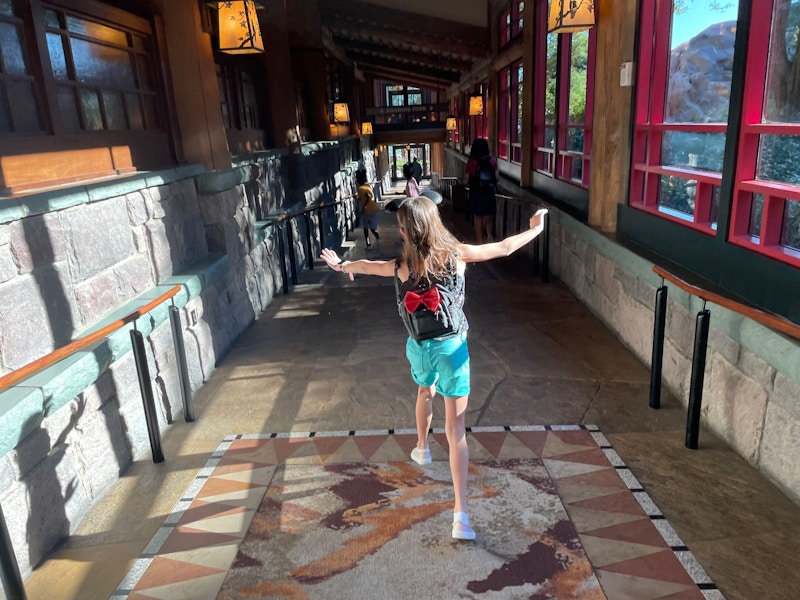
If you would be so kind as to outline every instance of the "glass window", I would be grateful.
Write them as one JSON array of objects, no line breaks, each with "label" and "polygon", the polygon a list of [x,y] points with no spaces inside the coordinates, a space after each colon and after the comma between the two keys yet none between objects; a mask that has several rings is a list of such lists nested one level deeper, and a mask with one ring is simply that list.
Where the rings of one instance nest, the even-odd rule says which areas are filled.
[{"label": "glass window", "polygon": [[534,91],[533,156],[532,167],[536,172],[573,185],[588,189],[590,175],[592,110],[596,34],[594,29],[564,34],[547,33],[547,2],[541,2],[537,7],[537,32],[534,56],[535,67],[534,74],[537,79],[533,84]]},{"label": "glass window", "polygon": [[500,71],[498,78],[498,157],[516,163],[521,163],[521,146],[522,90],[522,81],[523,69],[521,61]]},{"label": "glass window", "polygon": [[639,70],[637,91],[630,204],[635,207],[714,235],[725,148],[738,13],[738,2],[715,3],[685,2],[678,0],[657,0],[643,3]]},{"label": "glass window", "polygon": [[798,83],[797,65],[800,60],[797,51],[800,28],[800,0],[773,0],[766,6],[752,11],[746,68],[743,114],[732,201],[729,241],[781,261],[800,266],[800,125],[800,96],[794,91]]}]

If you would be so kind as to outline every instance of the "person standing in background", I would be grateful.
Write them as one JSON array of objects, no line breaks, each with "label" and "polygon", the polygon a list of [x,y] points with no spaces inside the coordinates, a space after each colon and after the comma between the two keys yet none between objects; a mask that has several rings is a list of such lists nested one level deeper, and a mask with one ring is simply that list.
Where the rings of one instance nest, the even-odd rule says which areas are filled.
[{"label": "person standing in background", "polygon": [[496,159],[491,156],[487,139],[477,138],[472,144],[469,157],[465,169],[464,183],[469,186],[469,199],[470,211],[473,216],[473,223],[477,243],[481,244],[494,239],[494,221],[496,210],[496,185],[499,179],[498,165]]},{"label": "person standing in background", "polygon": [[380,205],[376,202],[373,190],[367,181],[367,175],[365,170],[361,169],[356,172],[356,181],[358,185],[357,192],[361,208],[361,218],[365,241],[366,249],[371,249],[372,245],[369,238],[369,233],[372,232],[375,243],[379,243],[380,237],[378,230],[378,221],[380,210]]}]

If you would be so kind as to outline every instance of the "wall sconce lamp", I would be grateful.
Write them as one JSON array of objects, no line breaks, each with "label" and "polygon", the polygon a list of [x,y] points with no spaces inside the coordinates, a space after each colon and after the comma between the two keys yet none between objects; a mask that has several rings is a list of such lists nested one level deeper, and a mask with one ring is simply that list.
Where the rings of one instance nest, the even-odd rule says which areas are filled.
[{"label": "wall sconce lamp", "polygon": [[446,131],[455,131],[457,128],[457,120],[455,116],[451,115],[447,117],[446,122]]},{"label": "wall sconce lamp", "polygon": [[482,95],[471,95],[469,103],[469,116],[478,116],[483,115],[484,109],[483,103],[483,99]]},{"label": "wall sconce lamp", "polygon": [[362,135],[372,135],[373,133],[373,126],[371,122],[364,122],[362,125]]},{"label": "wall sconce lamp", "polygon": [[334,103],[334,112],[333,117],[334,123],[350,123],[349,109],[348,104],[343,102]]},{"label": "wall sconce lamp", "polygon": [[596,17],[595,4],[594,0],[551,0],[548,24],[548,33],[570,33],[585,30],[594,26]]},{"label": "wall sconce lamp", "polygon": [[219,48],[221,52],[232,54],[264,53],[264,47],[256,12],[254,0],[241,0],[239,1],[223,1],[217,2],[219,32]]}]

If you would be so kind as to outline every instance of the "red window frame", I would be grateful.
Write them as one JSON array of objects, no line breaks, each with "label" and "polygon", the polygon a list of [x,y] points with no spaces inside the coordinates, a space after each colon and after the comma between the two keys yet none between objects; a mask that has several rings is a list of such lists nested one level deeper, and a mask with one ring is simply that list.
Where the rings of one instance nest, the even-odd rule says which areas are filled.
[{"label": "red window frame", "polygon": [[[800,251],[781,245],[781,239],[786,201],[800,202],[800,186],[779,182],[757,179],[759,152],[763,135],[800,136],[800,123],[764,123],[769,54],[772,43],[772,25],[776,1],[772,2],[772,10],[752,10],[749,35],[742,117],[731,211],[731,222],[728,238],[729,242],[791,265],[800,266]],[[760,230],[757,236],[751,235],[751,218],[754,194],[760,194],[763,198]]]},{"label": "red window frame", "polygon": [[519,87],[522,82],[520,75],[522,71],[522,61],[518,61],[501,70],[498,75],[498,158],[517,164],[521,163],[521,143],[519,126],[520,104],[522,98],[519,92]]},{"label": "red window frame", "polygon": [[509,8],[501,12],[498,23],[498,44],[501,49],[512,40],[512,22],[511,9]]},{"label": "red window frame", "polygon": [[524,1],[516,0],[512,0],[508,8],[501,13],[498,19],[498,47],[502,48],[515,38],[520,35],[523,29],[523,21]]},{"label": "red window frame", "polygon": [[[533,159],[534,171],[588,190],[590,180],[595,64],[597,36],[595,27],[589,30],[587,60],[586,103],[583,123],[570,123],[569,116],[572,34],[557,34],[557,85],[555,123],[545,123],[547,71],[547,12],[548,4],[546,0],[542,0],[535,6],[537,26],[534,55],[534,94]],[[569,130],[583,129],[584,138],[582,152],[569,149]],[[581,176],[578,180],[571,176],[574,161],[581,161]],[[553,146],[548,146],[545,141],[552,136]]]},{"label": "red window frame", "polygon": [[[633,207],[712,236],[716,234],[715,218],[717,213],[713,206],[714,189],[721,187],[722,173],[712,171],[662,165],[661,149],[664,135],[669,132],[690,132],[710,134],[727,133],[727,123],[665,123],[665,107],[669,74],[671,24],[673,12],[673,0],[657,0],[642,3],[640,23],[640,43],[634,130],[632,144],[632,166],[629,204]],[[667,177],[696,182],[694,215],[682,215],[659,206],[659,196],[662,177]]]}]

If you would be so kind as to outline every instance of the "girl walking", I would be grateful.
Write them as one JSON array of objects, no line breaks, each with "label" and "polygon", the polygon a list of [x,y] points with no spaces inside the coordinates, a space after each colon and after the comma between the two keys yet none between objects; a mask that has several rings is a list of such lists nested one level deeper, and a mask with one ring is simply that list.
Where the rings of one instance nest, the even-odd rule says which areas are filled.
[{"label": "girl walking", "polygon": [[334,251],[324,248],[321,257],[331,269],[351,275],[355,273],[395,278],[398,308],[409,335],[406,345],[406,355],[410,364],[412,378],[418,386],[416,410],[417,445],[411,453],[412,460],[421,465],[431,463],[431,457],[427,439],[432,419],[432,402],[437,390],[445,399],[445,429],[449,447],[449,460],[454,489],[454,512],[452,538],[473,540],[476,535],[469,522],[467,500],[468,451],[465,428],[465,417],[470,389],[469,354],[467,344],[468,323],[463,310],[465,295],[465,263],[485,261],[509,255],[533,240],[542,232],[546,209],[540,209],[530,218],[528,230],[496,242],[479,245],[462,244],[443,226],[437,206],[429,199],[421,196],[407,199],[398,207],[397,218],[403,245],[400,257],[388,260],[372,260],[342,261]]}]

